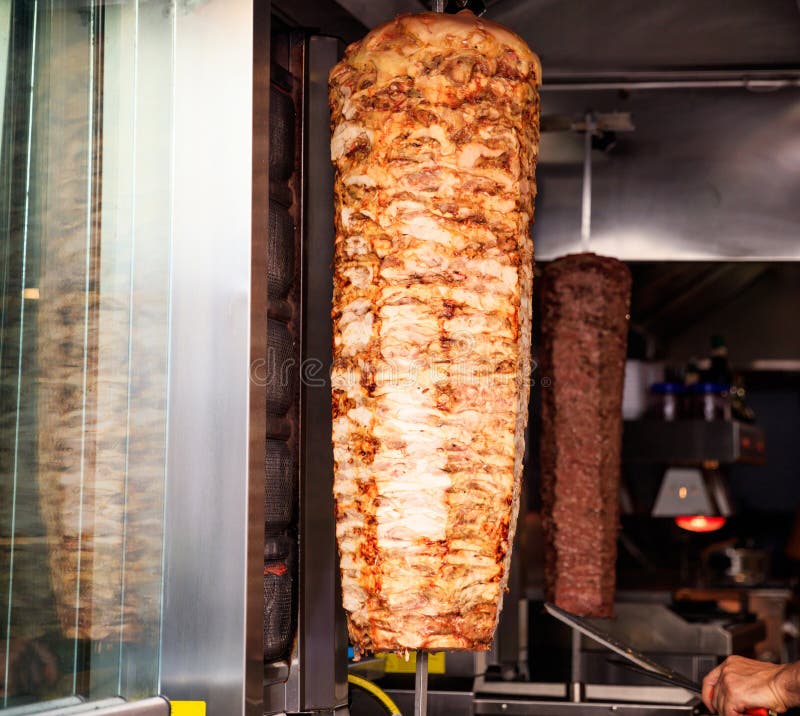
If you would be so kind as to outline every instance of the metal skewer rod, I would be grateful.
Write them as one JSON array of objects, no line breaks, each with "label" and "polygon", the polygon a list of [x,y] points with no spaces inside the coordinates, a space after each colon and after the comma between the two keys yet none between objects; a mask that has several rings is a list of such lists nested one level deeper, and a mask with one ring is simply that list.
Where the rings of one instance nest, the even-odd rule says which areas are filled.
[{"label": "metal skewer rod", "polygon": [[579,703],[583,700],[583,692],[581,668],[581,634],[577,629],[573,628],[571,642],[571,675],[570,692],[569,697],[572,702]]},{"label": "metal skewer rod", "polygon": [[591,232],[592,196],[592,138],[596,126],[595,119],[592,113],[587,113],[585,117],[584,158],[584,166],[582,192],[581,235],[582,250],[588,252]]},{"label": "metal skewer rod", "polygon": [[444,13],[446,0],[433,0],[433,10],[438,13]]},{"label": "metal skewer rod", "polygon": [[427,716],[428,684],[428,653],[423,651],[416,651],[416,658],[415,684],[414,707],[414,716]]}]

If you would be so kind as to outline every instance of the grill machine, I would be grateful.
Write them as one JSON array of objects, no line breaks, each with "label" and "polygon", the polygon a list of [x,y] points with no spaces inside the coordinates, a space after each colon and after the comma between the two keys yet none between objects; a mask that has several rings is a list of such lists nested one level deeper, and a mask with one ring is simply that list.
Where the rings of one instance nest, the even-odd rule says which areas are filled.
[{"label": "grill machine", "polygon": [[[331,290],[332,206],[332,172],[328,158],[327,74],[344,47],[332,37],[309,36],[273,20],[270,106],[270,236],[282,240],[270,248],[281,260],[276,262],[275,293],[270,282],[270,339],[293,366],[285,376],[273,370],[268,388],[286,396],[275,404],[286,406],[280,414],[269,413],[268,432],[276,459],[268,464],[267,484],[292,484],[294,509],[290,519],[268,529],[265,582],[279,583],[290,598],[290,638],[265,655],[264,713],[320,711],[330,713],[346,707],[345,637],[339,600],[329,481],[331,472],[329,451],[320,447],[330,443],[330,398],[323,377],[330,363],[329,299]],[[445,675],[432,675],[427,693],[426,654],[416,661],[414,680],[396,681],[391,692],[406,712],[438,714],[507,713],[553,713],[567,709],[596,710],[601,703],[607,709],[666,714],[695,711],[698,701],[683,688],[647,682],[614,683],[605,672],[597,679],[590,640],[568,632],[571,673],[569,680],[546,682],[534,680],[508,680],[492,677],[525,673],[530,605],[520,585],[511,583],[494,650],[486,655],[446,654]],[[681,648],[695,647],[690,677],[697,679],[708,666],[731,651],[743,651],[763,634],[759,625],[749,627],[714,625],[688,626]],[[318,24],[335,26],[341,19],[332,2],[311,8],[299,1],[296,14],[318,18]],[[285,630],[286,612],[276,612],[273,599],[265,602],[265,629]],[[646,607],[657,623],[674,629],[676,617],[666,606]],[[598,106],[620,121],[614,101],[598,93]],[[385,664],[373,662],[353,667],[376,677]],[[298,479],[287,481],[280,466],[294,465]],[[581,113],[567,128],[584,130],[588,122]],[[371,11],[350,0],[339,4],[353,11]],[[568,83],[561,88],[563,98],[582,87]],[[634,614],[638,605],[620,605],[619,614]],[[547,243],[536,248],[539,258],[550,258]],[[649,651],[650,645],[631,639],[638,650]],[[463,688],[437,688],[458,679]],[[555,100],[550,105],[558,111],[570,103]],[[270,559],[284,565],[269,572]],[[407,3],[395,2],[391,7],[405,11]],[[625,91],[625,82],[607,89]],[[265,634],[265,644],[273,644],[273,634]]]}]

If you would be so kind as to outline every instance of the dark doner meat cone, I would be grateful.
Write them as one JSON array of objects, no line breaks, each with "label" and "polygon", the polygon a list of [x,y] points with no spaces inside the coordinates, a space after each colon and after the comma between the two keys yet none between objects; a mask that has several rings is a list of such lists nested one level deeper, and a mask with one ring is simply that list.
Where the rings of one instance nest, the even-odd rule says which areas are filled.
[{"label": "dark doner meat cone", "polygon": [[623,262],[590,254],[576,254],[554,261],[546,270],[542,279],[542,374],[551,384],[542,388],[541,466],[543,521],[546,544],[545,566],[546,598],[563,609],[582,616],[611,617],[614,603],[622,425],[622,402],[631,284],[630,272]]}]

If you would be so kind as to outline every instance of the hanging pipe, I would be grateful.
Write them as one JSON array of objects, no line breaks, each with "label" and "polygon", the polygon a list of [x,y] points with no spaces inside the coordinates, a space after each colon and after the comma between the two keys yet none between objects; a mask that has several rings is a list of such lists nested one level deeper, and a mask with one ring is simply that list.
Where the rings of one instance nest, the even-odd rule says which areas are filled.
[{"label": "hanging pipe", "polygon": [[592,148],[592,140],[594,131],[596,127],[596,122],[593,114],[589,112],[585,117],[584,158],[584,166],[582,192],[581,233],[581,242],[583,250],[588,253],[591,230],[591,222],[592,162],[591,156]]}]

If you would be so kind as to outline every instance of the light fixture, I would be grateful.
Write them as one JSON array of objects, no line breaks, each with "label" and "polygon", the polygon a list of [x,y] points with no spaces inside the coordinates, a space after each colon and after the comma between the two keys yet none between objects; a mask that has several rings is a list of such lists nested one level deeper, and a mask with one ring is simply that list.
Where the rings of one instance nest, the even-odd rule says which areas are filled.
[{"label": "light fixture", "polygon": [[725,525],[727,518],[722,516],[686,515],[675,517],[675,524],[683,529],[688,531],[701,533],[712,532],[720,529]]},{"label": "light fixture", "polygon": [[666,470],[651,514],[655,517],[673,517],[678,526],[689,531],[698,532],[708,532],[717,530],[724,526],[727,517],[732,513],[731,504],[724,479],[718,470],[713,468],[703,469],[697,468],[671,467]]}]

